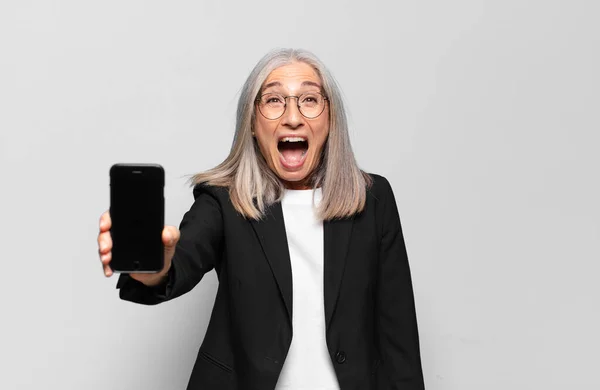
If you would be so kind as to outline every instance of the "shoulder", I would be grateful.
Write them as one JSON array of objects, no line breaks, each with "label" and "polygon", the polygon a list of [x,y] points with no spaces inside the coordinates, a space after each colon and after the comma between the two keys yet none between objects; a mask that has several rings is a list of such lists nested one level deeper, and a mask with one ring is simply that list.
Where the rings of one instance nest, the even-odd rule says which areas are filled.
[{"label": "shoulder", "polygon": [[220,213],[227,212],[225,211],[233,208],[229,195],[229,189],[225,187],[216,186],[203,183],[193,185],[193,191],[194,203],[193,208],[208,208],[215,209]]},{"label": "shoulder", "polygon": [[371,185],[367,189],[367,197],[378,203],[385,202],[388,198],[393,197],[393,192],[392,187],[390,183],[387,178],[381,175],[373,173],[366,173],[371,179]]},{"label": "shoulder", "polygon": [[209,197],[215,200],[220,200],[229,199],[229,191],[227,187],[224,187],[209,185],[205,183],[194,184],[193,191],[193,195],[195,200]]},{"label": "shoulder", "polygon": [[382,236],[387,228],[399,226],[399,216],[396,201],[391,184],[386,177],[380,175],[368,173],[372,180],[371,186],[367,190],[367,208],[370,208],[375,215],[379,232]]}]

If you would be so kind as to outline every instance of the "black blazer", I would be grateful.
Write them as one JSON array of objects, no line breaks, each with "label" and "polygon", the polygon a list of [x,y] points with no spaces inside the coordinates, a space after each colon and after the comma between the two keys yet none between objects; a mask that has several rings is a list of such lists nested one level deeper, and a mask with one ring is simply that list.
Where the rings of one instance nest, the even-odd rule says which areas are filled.
[{"label": "black blazer", "polygon": [[[191,290],[213,267],[217,273],[219,285],[210,321],[188,384],[187,390],[274,390],[292,339],[292,276],[281,203],[276,203],[269,208],[266,218],[259,221],[245,219],[232,206],[227,189],[197,184],[192,191],[196,201],[185,214],[179,227],[181,234],[173,259],[168,281],[162,286],[148,287],[124,274],[119,277],[120,299],[151,305],[175,298]],[[374,182],[368,192],[365,210],[352,218],[324,222],[324,296],[327,346],[342,390],[413,390],[424,389],[415,306],[408,260],[396,202],[390,185],[384,177],[372,174]]]}]

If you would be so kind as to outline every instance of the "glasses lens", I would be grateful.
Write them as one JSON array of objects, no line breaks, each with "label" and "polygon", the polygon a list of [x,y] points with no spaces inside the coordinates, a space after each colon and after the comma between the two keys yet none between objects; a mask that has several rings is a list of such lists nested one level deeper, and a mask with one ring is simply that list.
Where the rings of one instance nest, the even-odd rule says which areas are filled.
[{"label": "glasses lens", "polygon": [[300,111],[305,117],[310,118],[314,118],[320,115],[323,111],[325,103],[324,98],[320,93],[313,92],[303,94],[299,97],[298,102]]},{"label": "glasses lens", "polygon": [[274,94],[266,94],[262,95],[259,103],[259,108],[261,112],[266,118],[271,119],[275,119],[281,116],[285,109],[285,100],[282,95]]}]

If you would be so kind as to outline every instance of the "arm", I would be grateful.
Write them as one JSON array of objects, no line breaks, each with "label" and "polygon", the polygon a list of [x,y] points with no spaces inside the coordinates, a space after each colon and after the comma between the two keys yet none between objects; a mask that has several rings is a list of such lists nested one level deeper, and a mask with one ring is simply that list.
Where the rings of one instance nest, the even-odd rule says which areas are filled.
[{"label": "arm", "polygon": [[412,284],[407,254],[398,211],[393,191],[388,181],[382,177],[382,189],[380,197],[380,204],[381,238],[378,274],[377,297],[378,331],[379,347],[383,363],[382,367],[385,371],[392,385],[391,389],[400,390],[424,390],[424,382],[421,363],[418,331]]},{"label": "arm", "polygon": [[223,231],[221,210],[220,205],[214,197],[206,191],[206,187],[196,186],[193,190],[195,201],[189,210],[185,214],[179,226],[180,235],[168,274],[163,283],[152,287],[147,286],[125,274],[121,274],[117,283],[121,299],[142,304],[153,305],[178,297],[193,289],[206,273],[212,270],[220,260]]}]

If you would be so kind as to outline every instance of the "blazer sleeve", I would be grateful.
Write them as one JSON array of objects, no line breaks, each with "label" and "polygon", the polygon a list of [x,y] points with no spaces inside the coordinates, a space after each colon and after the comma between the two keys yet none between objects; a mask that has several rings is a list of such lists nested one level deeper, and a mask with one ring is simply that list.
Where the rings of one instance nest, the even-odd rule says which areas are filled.
[{"label": "blazer sleeve", "polygon": [[382,355],[382,366],[392,385],[391,389],[404,390],[424,390],[424,382],[421,361],[417,322],[413,291],[408,259],[399,215],[394,195],[391,186],[385,178],[381,178],[382,185],[380,199],[381,238],[378,271],[377,296],[378,334],[379,349]]},{"label": "blazer sleeve", "polygon": [[177,244],[168,276],[164,283],[153,287],[149,287],[125,274],[121,274],[117,283],[120,298],[132,302],[149,305],[154,305],[177,297],[184,294],[194,288],[207,272],[218,266],[222,249],[223,231],[222,214],[219,202],[205,186],[195,185],[193,192],[195,200],[191,207],[185,214],[179,226],[180,234],[180,239]]}]

